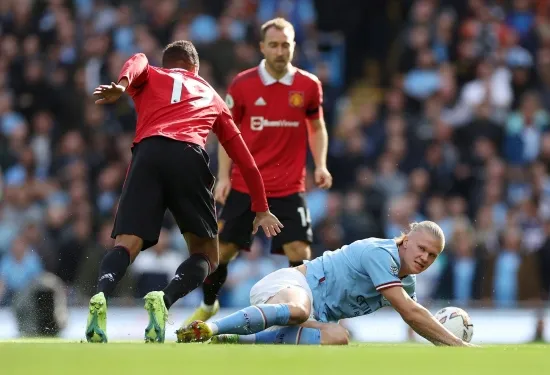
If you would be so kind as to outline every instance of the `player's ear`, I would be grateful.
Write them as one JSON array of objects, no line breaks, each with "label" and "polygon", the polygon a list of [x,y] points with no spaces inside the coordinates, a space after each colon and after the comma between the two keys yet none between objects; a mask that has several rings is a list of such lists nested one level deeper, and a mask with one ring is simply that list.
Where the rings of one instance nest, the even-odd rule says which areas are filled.
[{"label": "player's ear", "polygon": [[406,234],[403,239],[403,246],[406,250],[408,243],[408,237]]}]

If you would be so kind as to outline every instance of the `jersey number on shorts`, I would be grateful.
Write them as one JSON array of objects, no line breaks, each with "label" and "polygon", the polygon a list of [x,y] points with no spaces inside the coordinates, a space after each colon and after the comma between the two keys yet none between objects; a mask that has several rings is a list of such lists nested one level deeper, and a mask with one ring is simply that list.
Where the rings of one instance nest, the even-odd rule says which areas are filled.
[{"label": "jersey number on shorts", "polygon": [[171,99],[171,103],[176,103],[181,100],[182,90],[183,86],[188,91],[190,95],[197,97],[197,98],[190,103],[196,107],[204,107],[210,104],[214,97],[214,91],[209,87],[198,81],[190,79],[178,73],[170,73],[170,76],[174,79]]},{"label": "jersey number on shorts", "polygon": [[298,211],[299,214],[301,219],[301,223],[303,227],[306,227],[311,222],[310,213],[309,209],[305,209],[304,207],[298,207],[297,211]]}]

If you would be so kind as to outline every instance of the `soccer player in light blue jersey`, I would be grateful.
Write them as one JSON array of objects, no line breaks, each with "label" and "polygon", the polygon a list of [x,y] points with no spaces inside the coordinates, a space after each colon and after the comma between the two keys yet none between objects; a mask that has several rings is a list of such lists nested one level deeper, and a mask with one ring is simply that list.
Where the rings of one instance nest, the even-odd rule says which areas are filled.
[{"label": "soccer player in light blue jersey", "polygon": [[415,285],[415,275],[425,271],[436,259],[444,248],[445,240],[442,230],[435,222],[423,221],[419,223],[412,223],[408,232],[395,239],[368,238],[354,242],[335,251],[327,251],[321,256],[298,267],[281,269],[268,275],[252,287],[250,295],[251,306],[220,319],[210,322],[196,321],[177,331],[178,342],[200,342],[209,340],[213,343],[314,344],[329,345],[348,344],[349,338],[347,330],[339,324],[338,320],[369,314],[385,306],[392,306],[402,316],[403,320],[419,334],[436,345],[459,346],[474,346],[456,337],[439,323],[426,309],[416,302]]}]

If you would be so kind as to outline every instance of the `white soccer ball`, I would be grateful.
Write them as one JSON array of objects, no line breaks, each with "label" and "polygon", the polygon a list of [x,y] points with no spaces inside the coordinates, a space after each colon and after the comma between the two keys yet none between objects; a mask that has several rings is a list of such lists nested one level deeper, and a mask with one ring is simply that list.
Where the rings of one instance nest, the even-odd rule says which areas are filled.
[{"label": "white soccer ball", "polygon": [[470,342],[472,338],[473,334],[473,325],[470,317],[467,312],[460,308],[456,307],[445,307],[437,312],[434,316],[440,323],[452,333],[459,338],[466,342]]}]

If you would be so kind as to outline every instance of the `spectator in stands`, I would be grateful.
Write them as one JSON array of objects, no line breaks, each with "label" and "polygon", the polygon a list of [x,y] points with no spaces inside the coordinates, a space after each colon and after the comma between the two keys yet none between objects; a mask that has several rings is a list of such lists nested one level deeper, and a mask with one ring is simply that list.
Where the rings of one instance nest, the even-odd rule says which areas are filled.
[{"label": "spectator in stands", "polygon": [[14,295],[19,292],[24,290],[33,280],[42,274],[43,268],[40,259],[28,245],[23,236],[18,236],[12,243],[10,252],[0,260],[0,305],[9,305]]}]

